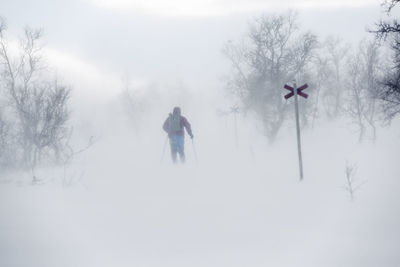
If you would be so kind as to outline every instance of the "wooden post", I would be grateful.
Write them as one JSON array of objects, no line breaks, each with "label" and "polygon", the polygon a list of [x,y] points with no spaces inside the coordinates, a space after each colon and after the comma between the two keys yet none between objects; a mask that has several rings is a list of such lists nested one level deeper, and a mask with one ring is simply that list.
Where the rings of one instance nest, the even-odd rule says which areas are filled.
[{"label": "wooden post", "polygon": [[236,148],[238,148],[238,136],[237,119],[237,113],[239,112],[239,108],[238,106],[234,106],[232,107],[231,108],[231,113],[233,113],[234,117],[234,126],[235,142]]},{"label": "wooden post", "polygon": [[301,145],[300,126],[299,119],[298,100],[298,95],[296,83],[295,82],[293,87],[294,89],[295,107],[296,126],[297,134],[297,141],[298,151],[299,165],[300,177],[300,181],[304,180],[303,179],[303,175],[302,156]]}]

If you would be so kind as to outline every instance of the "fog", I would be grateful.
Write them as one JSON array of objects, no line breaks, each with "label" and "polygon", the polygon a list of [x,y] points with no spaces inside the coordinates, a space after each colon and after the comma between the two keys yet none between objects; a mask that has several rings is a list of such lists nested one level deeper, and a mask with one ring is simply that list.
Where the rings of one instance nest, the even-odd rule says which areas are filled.
[{"label": "fog", "polygon": [[[222,51],[228,41],[239,42],[258,15],[286,12],[290,8],[297,11],[302,30],[314,32],[321,41],[330,36],[337,36],[357,48],[359,41],[372,36],[366,30],[384,16],[379,1],[226,1],[187,2],[129,1],[50,1],[42,0],[33,2],[18,0],[1,3],[0,16],[6,17],[11,48],[17,42],[25,25],[44,28],[44,57],[52,75],[71,89],[68,126],[73,130],[69,144],[75,153],[65,164],[42,164],[33,169],[3,169],[0,174],[0,266],[36,267],[175,266],[263,266],[352,267],[399,266],[400,211],[398,153],[400,146],[400,122],[397,117],[384,125],[377,123],[377,138],[367,131],[361,143],[357,129],[348,117],[327,118],[321,115],[300,127],[304,174],[304,179],[300,181],[293,98],[287,101],[287,117],[274,141],[268,139],[262,121],[255,111],[247,110],[226,88],[232,65]],[[186,164],[172,164],[167,134],[162,129],[162,125],[175,106],[179,106],[192,127],[194,139],[185,134]],[[308,99],[300,98],[300,112],[306,112],[305,106],[315,103],[317,81],[299,79],[298,84],[308,83]],[[355,166],[353,177],[359,186],[352,197],[347,190],[346,169]],[[236,119],[231,111],[236,104],[240,106]],[[287,93],[281,85],[282,97]]]}]

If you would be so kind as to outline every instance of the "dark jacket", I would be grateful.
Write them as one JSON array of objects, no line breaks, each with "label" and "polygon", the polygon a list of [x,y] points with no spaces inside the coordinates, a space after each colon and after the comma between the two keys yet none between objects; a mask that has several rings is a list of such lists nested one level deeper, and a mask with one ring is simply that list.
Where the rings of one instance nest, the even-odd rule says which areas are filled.
[{"label": "dark jacket", "polygon": [[167,132],[169,137],[176,135],[180,136],[184,136],[184,127],[191,138],[193,136],[190,123],[188,121],[184,116],[180,116],[180,128],[178,131],[174,132],[169,132],[169,117],[166,119],[163,125],[163,128],[165,132]]}]

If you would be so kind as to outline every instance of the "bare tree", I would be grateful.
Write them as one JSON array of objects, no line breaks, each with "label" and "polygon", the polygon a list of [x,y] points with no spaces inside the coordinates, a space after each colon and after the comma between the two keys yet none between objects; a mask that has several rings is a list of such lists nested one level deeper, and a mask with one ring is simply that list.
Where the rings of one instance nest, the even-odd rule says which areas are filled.
[{"label": "bare tree", "polygon": [[395,117],[400,114],[400,33],[399,36],[394,40],[392,45],[393,61],[390,67],[386,69],[386,74],[378,86],[375,94],[378,99],[381,100],[381,104],[385,115],[384,120],[389,122]]},{"label": "bare tree", "polygon": [[347,161],[346,162],[345,170],[346,180],[346,184],[343,188],[349,195],[351,200],[354,201],[355,196],[355,192],[360,189],[360,187],[364,185],[367,182],[363,181],[359,181],[356,177],[357,170],[357,166],[356,164],[352,164]]},{"label": "bare tree", "polygon": [[[381,100],[382,105],[385,116],[385,120],[389,122],[400,113],[400,24],[397,19],[393,19],[391,22],[382,20],[377,24],[377,29],[369,32],[374,33],[379,40],[383,40],[390,43],[393,54],[393,61],[385,76],[382,80],[379,87],[376,88],[376,97]],[[398,0],[386,0],[383,4],[386,12],[390,16],[392,10],[400,1]]]},{"label": "bare tree", "polygon": [[67,122],[69,118],[68,104],[68,100],[70,96],[70,89],[58,83],[57,79],[48,80],[46,70],[41,52],[42,48],[40,41],[43,31],[26,28],[24,32],[24,36],[20,42],[19,55],[14,55],[11,51],[9,44],[5,35],[6,27],[4,20],[0,20],[0,55],[2,86],[9,102],[10,116],[14,116],[13,128],[14,128],[17,147],[13,148],[18,152],[17,154],[22,165],[33,169],[45,158],[59,160],[67,137],[68,130]]},{"label": "bare tree", "polygon": [[3,110],[4,109],[0,109],[0,168],[1,170],[5,170],[8,168],[12,167],[12,166],[15,162],[15,156],[12,150],[13,144],[12,145],[11,131],[11,127],[10,122],[7,121],[4,115]]},{"label": "bare tree", "polygon": [[[385,39],[389,36],[397,36],[400,32],[400,24],[398,20],[396,19],[391,20],[393,21],[381,20],[376,24],[377,28],[378,29],[372,30],[369,31],[373,33],[380,39]],[[384,9],[388,16],[390,16],[392,10],[399,2],[400,4],[400,0],[385,0],[382,5]]]},{"label": "bare tree", "polygon": [[329,63],[329,59],[325,55],[324,50],[319,50],[315,55],[312,60],[312,65],[314,70],[313,72],[315,77],[313,77],[315,90],[314,100],[314,104],[312,114],[312,127],[314,127],[315,122],[321,114],[320,109],[321,102],[320,104],[320,99],[324,89],[330,82],[331,77],[332,77],[331,73],[332,71]]},{"label": "bare tree", "polygon": [[399,2],[400,4],[400,0],[385,0],[385,3],[384,1],[383,5],[386,9],[387,12],[391,12],[392,8],[394,8],[396,4],[397,5]]},{"label": "bare tree", "polygon": [[359,141],[362,141],[368,129],[371,129],[372,135],[372,140],[376,139],[376,126],[378,112],[374,92],[377,86],[379,77],[379,56],[378,45],[376,41],[366,42],[368,41],[361,41],[357,53],[348,59],[348,74],[346,90],[347,94],[346,98],[347,102],[343,109],[352,121],[352,124],[356,126],[359,134]]},{"label": "bare tree", "polygon": [[307,66],[311,59],[312,53],[317,43],[316,38],[313,34],[309,33],[300,34],[298,26],[297,15],[293,11],[282,15],[262,16],[256,19],[251,26],[249,33],[240,44],[235,44],[231,41],[225,46],[224,53],[230,61],[232,68],[232,75],[228,81],[228,87],[235,96],[242,102],[243,106],[246,110],[254,111],[260,118],[263,124],[266,134],[271,142],[275,139],[286,117],[287,109],[286,103],[282,96],[282,88],[284,84],[294,79],[303,80]]},{"label": "bare tree", "polygon": [[324,85],[323,96],[325,111],[329,118],[334,118],[338,117],[341,110],[343,95],[343,84],[345,67],[347,56],[347,51],[349,50],[350,46],[337,37],[328,37],[324,44],[324,52],[328,61],[331,79]]}]

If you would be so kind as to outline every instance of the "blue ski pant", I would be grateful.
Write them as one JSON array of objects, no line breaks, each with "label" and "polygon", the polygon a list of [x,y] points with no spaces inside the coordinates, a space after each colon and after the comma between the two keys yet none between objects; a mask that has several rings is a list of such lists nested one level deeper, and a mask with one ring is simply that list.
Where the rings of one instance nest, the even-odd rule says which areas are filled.
[{"label": "blue ski pant", "polygon": [[184,137],[179,135],[173,135],[170,137],[170,141],[171,153],[172,160],[175,164],[177,161],[177,154],[179,154],[180,160],[183,164],[185,162],[184,145]]}]

